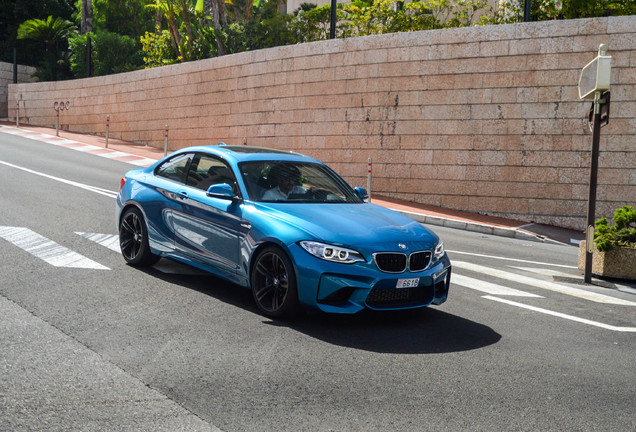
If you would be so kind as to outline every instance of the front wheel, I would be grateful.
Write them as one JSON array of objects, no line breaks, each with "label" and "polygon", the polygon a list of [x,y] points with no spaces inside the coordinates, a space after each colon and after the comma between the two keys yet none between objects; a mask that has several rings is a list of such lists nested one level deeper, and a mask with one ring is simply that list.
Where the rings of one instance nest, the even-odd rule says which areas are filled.
[{"label": "front wheel", "polygon": [[260,311],[264,314],[271,317],[281,317],[293,315],[298,310],[298,302],[297,283],[292,263],[284,251],[277,247],[271,246],[260,252],[256,258],[253,267],[251,277],[251,286],[254,299]]},{"label": "front wheel", "polygon": [[152,265],[158,261],[160,257],[152,253],[150,250],[146,224],[143,216],[140,210],[134,207],[130,207],[122,216],[119,228],[119,237],[122,254],[127,263],[134,266],[140,267]]}]

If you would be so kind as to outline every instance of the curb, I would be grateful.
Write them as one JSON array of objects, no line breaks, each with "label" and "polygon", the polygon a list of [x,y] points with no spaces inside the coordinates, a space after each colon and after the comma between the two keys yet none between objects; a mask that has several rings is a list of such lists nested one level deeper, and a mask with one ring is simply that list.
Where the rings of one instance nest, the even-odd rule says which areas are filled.
[{"label": "curb", "polygon": [[452,219],[395,209],[391,208],[410,217],[420,223],[445,227],[455,229],[475,232],[490,235],[517,239],[538,242],[548,242],[556,244],[563,244],[560,242],[552,240],[537,234],[532,233],[516,228],[510,228],[484,224],[474,222]]}]

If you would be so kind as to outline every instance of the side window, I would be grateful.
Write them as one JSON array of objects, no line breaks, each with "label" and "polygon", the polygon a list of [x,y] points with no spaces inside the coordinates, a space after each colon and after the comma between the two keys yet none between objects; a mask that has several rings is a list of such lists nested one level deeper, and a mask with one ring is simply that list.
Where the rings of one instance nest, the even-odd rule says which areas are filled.
[{"label": "side window", "polygon": [[181,183],[185,183],[188,166],[193,157],[193,153],[188,153],[184,154],[181,154],[166,161],[157,168],[155,172],[156,176],[162,177]]},{"label": "side window", "polygon": [[230,168],[222,161],[216,158],[203,154],[197,154],[191,166],[187,179],[187,185],[203,190],[207,190],[211,185],[215,184],[226,183],[235,188],[235,178]]}]

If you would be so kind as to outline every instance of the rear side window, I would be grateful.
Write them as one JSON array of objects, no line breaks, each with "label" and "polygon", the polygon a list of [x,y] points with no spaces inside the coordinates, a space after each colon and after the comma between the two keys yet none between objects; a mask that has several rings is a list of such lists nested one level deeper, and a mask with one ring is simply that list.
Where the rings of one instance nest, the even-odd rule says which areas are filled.
[{"label": "rear side window", "polygon": [[160,177],[162,177],[181,183],[185,183],[186,176],[188,167],[193,157],[193,153],[188,153],[184,154],[181,154],[169,159],[163,163],[156,169],[155,174]]}]

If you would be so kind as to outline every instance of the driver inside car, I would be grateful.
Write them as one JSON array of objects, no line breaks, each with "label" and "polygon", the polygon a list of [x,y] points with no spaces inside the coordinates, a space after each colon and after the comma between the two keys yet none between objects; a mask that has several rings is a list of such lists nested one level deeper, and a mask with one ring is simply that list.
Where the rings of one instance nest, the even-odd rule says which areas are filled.
[{"label": "driver inside car", "polygon": [[300,172],[296,166],[289,164],[279,164],[272,167],[268,176],[276,186],[266,191],[263,195],[262,199],[265,201],[283,201],[288,199],[291,194],[305,194],[308,190],[299,185],[301,176]]}]

